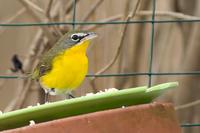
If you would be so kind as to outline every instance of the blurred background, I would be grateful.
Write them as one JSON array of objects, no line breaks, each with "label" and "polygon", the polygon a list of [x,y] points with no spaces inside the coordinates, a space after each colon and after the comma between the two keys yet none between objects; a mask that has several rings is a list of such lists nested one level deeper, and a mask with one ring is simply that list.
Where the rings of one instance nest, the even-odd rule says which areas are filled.
[{"label": "blurred background", "polygon": [[[63,34],[73,29],[73,24],[65,24],[45,25],[50,22],[81,22],[95,22],[130,21],[135,21],[138,23],[120,24],[106,24],[100,25],[94,24],[78,25],[74,25],[76,30],[88,30],[96,32],[100,36],[91,42],[93,43],[88,50],[89,62],[89,74],[112,74],[108,77],[87,77],[78,90],[72,93],[76,96],[80,96],[90,92],[95,92],[110,88],[114,88],[121,89],[139,86],[148,85],[149,79],[148,72],[151,72],[150,68],[151,64],[150,60],[152,59],[152,72],[158,73],[152,76],[151,84],[154,85],[160,83],[172,81],[178,81],[180,85],[176,90],[169,91],[156,100],[171,102],[175,105],[180,123],[200,123],[200,115],[199,117],[200,104],[199,100],[200,96],[200,85],[199,81],[200,71],[199,72],[200,64],[199,60],[200,54],[200,24],[200,0],[194,0],[187,1],[183,0],[156,0],[156,8],[155,17],[156,21],[153,33],[152,30],[153,0],[76,0],[76,6],[73,0],[9,0],[5,1],[0,1],[0,19],[2,24],[19,24],[14,26],[0,26],[0,41],[1,45],[0,54],[0,73],[2,76],[0,80],[0,109],[4,112],[26,107],[31,105],[35,105],[44,101],[44,93],[37,82],[26,78],[18,78],[12,77],[23,75],[20,71],[16,72],[12,72],[13,67],[12,58],[16,53],[23,64],[23,68],[26,74],[31,72],[38,62],[43,53],[49,49]],[[200,132],[200,126],[193,128],[183,128],[184,132],[192,133],[196,133]],[[50,101],[62,100],[65,96],[53,96]],[[43,25],[31,25],[31,23],[38,23]],[[151,59],[151,49],[153,45],[153,53]],[[126,75],[135,72],[132,76]],[[122,74],[120,77],[114,74]],[[153,39],[152,43],[152,34],[154,34]],[[161,22],[169,20],[169,22]],[[139,73],[146,73],[142,74],[136,75]],[[195,22],[190,20],[196,20]],[[181,22],[183,20],[187,21]]]}]

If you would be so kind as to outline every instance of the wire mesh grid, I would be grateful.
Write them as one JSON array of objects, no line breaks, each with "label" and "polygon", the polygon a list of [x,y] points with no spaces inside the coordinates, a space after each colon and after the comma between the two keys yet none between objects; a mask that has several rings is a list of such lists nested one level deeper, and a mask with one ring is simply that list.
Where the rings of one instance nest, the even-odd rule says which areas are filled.
[{"label": "wire mesh grid", "polygon": [[[200,19],[191,19],[183,20],[185,19],[169,20],[157,20],[155,19],[156,7],[156,0],[152,0],[152,13],[151,20],[136,20],[120,21],[100,22],[90,21],[92,22],[84,22],[76,21],[76,6],[77,0],[73,0],[73,14],[72,21],[70,22],[45,22],[25,23],[0,23],[1,28],[2,27],[16,27],[35,26],[42,26],[61,25],[71,25],[73,30],[75,29],[76,25],[111,25],[128,24],[149,23],[151,24],[150,43],[149,42],[150,48],[148,52],[148,72],[139,72],[123,73],[103,74],[89,74],[85,76],[90,77],[112,77],[139,76],[148,76],[148,86],[151,86],[152,82],[152,76],[198,76],[200,75],[200,71],[180,72],[156,72],[152,71],[153,64],[154,42],[154,38],[155,24],[158,23],[195,23],[193,22],[199,23]],[[180,124],[180,127],[184,128],[191,127],[200,127],[200,123],[183,123],[185,124]],[[0,75],[0,79],[12,79],[23,78],[20,76],[14,76]]]}]

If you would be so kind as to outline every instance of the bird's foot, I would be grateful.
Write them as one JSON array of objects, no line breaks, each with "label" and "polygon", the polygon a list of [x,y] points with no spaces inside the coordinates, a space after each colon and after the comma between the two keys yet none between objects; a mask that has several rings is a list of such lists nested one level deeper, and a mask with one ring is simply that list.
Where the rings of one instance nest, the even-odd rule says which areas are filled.
[{"label": "bird's foot", "polygon": [[76,97],[71,94],[73,93],[67,93],[66,98],[67,99],[71,99]]}]

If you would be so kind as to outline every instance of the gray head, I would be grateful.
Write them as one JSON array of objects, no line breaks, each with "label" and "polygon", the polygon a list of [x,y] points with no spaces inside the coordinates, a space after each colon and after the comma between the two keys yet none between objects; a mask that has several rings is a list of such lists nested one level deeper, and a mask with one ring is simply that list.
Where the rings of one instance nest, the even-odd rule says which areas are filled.
[{"label": "gray head", "polygon": [[77,45],[83,41],[92,39],[98,36],[97,35],[97,34],[93,32],[83,31],[75,31],[67,33],[58,41],[58,44],[62,45],[63,48],[69,48],[73,46]]}]

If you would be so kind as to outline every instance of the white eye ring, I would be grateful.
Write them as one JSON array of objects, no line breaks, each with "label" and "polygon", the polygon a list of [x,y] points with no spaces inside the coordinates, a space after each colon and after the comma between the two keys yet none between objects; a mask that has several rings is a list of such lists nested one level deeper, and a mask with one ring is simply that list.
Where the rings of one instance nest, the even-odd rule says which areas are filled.
[{"label": "white eye ring", "polygon": [[79,36],[76,34],[72,34],[71,37],[72,41],[78,41],[79,40]]}]

